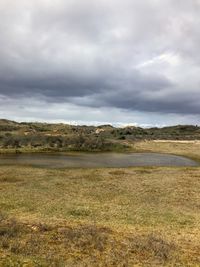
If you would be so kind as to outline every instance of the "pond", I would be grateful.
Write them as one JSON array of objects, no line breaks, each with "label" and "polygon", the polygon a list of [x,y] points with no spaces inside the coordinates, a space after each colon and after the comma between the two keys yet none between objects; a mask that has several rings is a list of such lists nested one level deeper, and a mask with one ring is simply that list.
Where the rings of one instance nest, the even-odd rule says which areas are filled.
[{"label": "pond", "polygon": [[33,153],[31,154],[0,154],[0,165],[27,165],[39,167],[58,168],[76,167],[85,168],[111,167],[122,167],[145,166],[200,166],[197,162],[185,157],[168,154],[156,153],[86,153],[56,154]]}]

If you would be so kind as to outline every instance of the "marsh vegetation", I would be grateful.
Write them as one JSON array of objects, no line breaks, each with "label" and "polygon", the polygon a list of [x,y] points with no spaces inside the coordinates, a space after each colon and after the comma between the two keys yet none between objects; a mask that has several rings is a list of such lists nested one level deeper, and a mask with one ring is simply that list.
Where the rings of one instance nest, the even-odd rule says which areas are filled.
[{"label": "marsh vegetation", "polygon": [[[1,164],[0,169],[0,266],[5,267],[15,266],[43,267],[99,267],[166,266],[200,266],[200,232],[199,228],[200,216],[200,167],[196,166],[192,167],[160,167],[156,166],[120,168],[54,168],[23,165],[9,165]],[[196,141],[192,142],[178,142],[147,140],[136,140],[128,137],[122,138],[109,138],[116,131],[109,126],[105,126],[107,130],[101,131],[106,142],[114,143],[119,141],[121,145],[128,145],[129,151],[166,153],[185,156],[200,161],[200,143]],[[4,141],[4,136],[9,136],[9,131],[13,138],[26,135],[23,127],[31,127],[23,123],[19,128],[2,130],[1,135]],[[8,152],[15,148],[2,148],[0,152]],[[34,148],[26,147],[18,148],[24,152]],[[48,132],[48,124],[45,131],[39,128],[43,135],[44,131]],[[62,133],[65,138],[69,138],[68,133]],[[95,127],[95,134],[99,137]]]},{"label": "marsh vegetation", "polygon": [[200,244],[200,233],[199,229],[200,213],[200,167],[179,168],[167,167],[149,167],[93,169],[52,169],[12,166],[0,166],[0,206],[1,210],[0,227],[0,266],[22,266],[26,264],[30,266],[137,266],[198,266],[200,262],[199,254]]},{"label": "marsh vegetation", "polygon": [[94,126],[76,126],[64,124],[31,123],[19,123],[12,121],[4,120],[0,120],[0,153],[27,152],[54,152],[58,151],[62,152],[71,151],[126,151],[130,150],[132,143],[137,141],[150,140],[157,140],[161,139],[168,140],[200,140],[200,127],[187,125],[159,128],[153,128],[145,129],[138,127],[131,126],[122,128],[115,128],[110,125]]}]

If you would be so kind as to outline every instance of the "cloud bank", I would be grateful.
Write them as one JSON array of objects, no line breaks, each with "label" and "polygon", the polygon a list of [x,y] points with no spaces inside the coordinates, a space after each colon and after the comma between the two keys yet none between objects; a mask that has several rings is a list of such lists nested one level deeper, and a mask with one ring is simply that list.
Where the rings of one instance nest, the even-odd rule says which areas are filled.
[{"label": "cloud bank", "polygon": [[[127,0],[123,1],[115,0],[67,0],[34,0],[24,1],[0,0],[0,106],[0,117],[15,117],[19,120],[48,120],[83,121],[88,124],[94,121],[105,122],[116,122],[146,124],[200,123],[200,59],[199,49],[200,43],[200,0],[167,0],[163,1],[153,0]],[[58,110],[63,110],[62,116]]]}]

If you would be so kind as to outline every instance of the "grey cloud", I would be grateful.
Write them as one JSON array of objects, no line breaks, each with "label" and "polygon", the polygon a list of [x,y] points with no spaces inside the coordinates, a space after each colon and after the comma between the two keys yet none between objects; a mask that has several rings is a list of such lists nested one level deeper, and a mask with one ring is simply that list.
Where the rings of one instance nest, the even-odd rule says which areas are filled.
[{"label": "grey cloud", "polygon": [[200,58],[198,53],[200,42],[199,23],[200,2],[196,0],[189,1],[185,0],[172,1],[144,0],[140,1],[132,0],[121,1],[117,0],[87,0],[83,1],[45,0],[20,0],[16,2],[9,0],[0,0],[0,95],[6,96],[11,99],[31,96],[40,97],[51,103],[72,103],[80,106],[95,107],[110,107],[132,111],[157,112],[167,114],[171,112],[179,114],[200,114],[200,91],[198,87],[200,83],[199,73],[200,69]]}]

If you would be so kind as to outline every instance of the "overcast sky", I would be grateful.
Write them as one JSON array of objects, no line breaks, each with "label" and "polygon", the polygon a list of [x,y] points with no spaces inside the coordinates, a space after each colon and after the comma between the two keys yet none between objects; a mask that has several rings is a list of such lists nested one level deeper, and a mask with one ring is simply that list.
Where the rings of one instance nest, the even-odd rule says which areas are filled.
[{"label": "overcast sky", "polygon": [[115,125],[126,124],[147,125],[200,124],[200,0],[70,0],[0,0],[0,117],[21,121],[39,121],[66,122],[82,124],[94,124],[111,123]]}]

